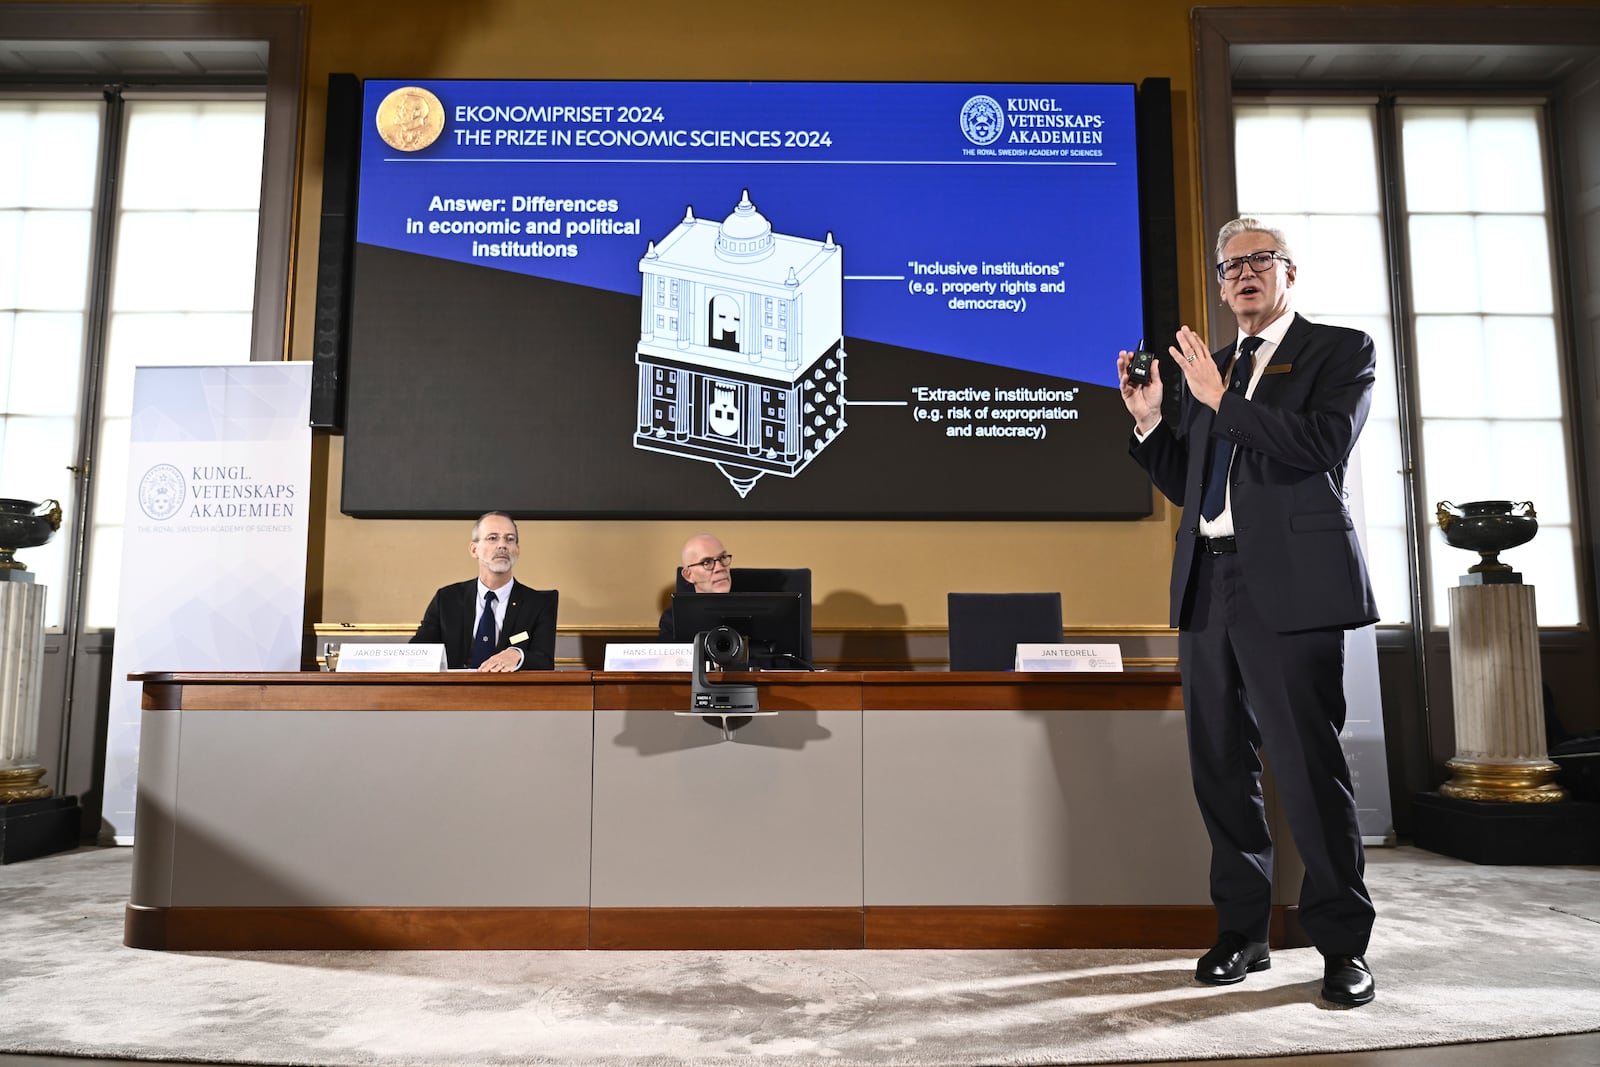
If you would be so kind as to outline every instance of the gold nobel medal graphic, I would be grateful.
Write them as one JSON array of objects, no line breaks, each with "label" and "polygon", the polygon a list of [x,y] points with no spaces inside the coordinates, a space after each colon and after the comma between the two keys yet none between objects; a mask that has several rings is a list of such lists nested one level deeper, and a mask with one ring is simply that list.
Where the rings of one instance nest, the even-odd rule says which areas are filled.
[{"label": "gold nobel medal graphic", "polygon": [[377,109],[376,124],[380,136],[391,147],[404,152],[412,152],[424,149],[433,143],[442,131],[444,124],[444,108],[440,101],[432,92],[419,87],[407,86],[395,90],[388,94]]}]

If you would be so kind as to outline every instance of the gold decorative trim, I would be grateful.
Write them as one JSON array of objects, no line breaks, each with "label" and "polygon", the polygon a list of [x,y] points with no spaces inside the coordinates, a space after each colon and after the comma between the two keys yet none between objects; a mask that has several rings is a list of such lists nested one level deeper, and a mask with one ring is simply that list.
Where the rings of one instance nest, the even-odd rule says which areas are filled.
[{"label": "gold decorative trim", "polygon": [[[813,625],[814,633],[835,634],[895,634],[941,636],[948,633],[948,626],[941,625]],[[1064,637],[1176,635],[1178,631],[1166,625],[1146,624],[1131,624],[1127,625],[1070,625],[1063,628]]]},{"label": "gold decorative trim", "polygon": [[[312,624],[312,632],[319,637],[350,636],[365,634],[376,636],[409,635],[415,631],[416,623],[337,623],[322,622]],[[1178,630],[1157,623],[1101,626],[1073,626],[1064,628],[1065,636],[1178,636]],[[943,635],[948,631],[946,626],[841,625],[837,626],[813,626],[814,634],[870,634]],[[655,635],[656,626],[631,623],[618,625],[558,625],[558,634],[579,636],[592,635]],[[1540,634],[1587,634],[1591,630],[1587,624],[1567,626],[1539,625]],[[1396,632],[1409,630],[1408,624],[1380,624],[1378,629]],[[1442,634],[1448,630],[1447,624],[1439,624],[1431,631]]]},{"label": "gold decorative trim", "polygon": [[[377,636],[409,635],[415,631],[416,623],[322,623],[312,624],[312,632],[319,637],[350,636],[358,634]],[[813,625],[813,634],[945,635],[948,627],[941,625]],[[1064,628],[1064,636],[1176,636],[1178,631],[1167,625],[1144,625],[1070,626]],[[558,625],[557,634],[569,636],[610,636],[653,635],[657,633],[657,626],[631,623],[614,625],[600,624]]]},{"label": "gold decorative trim", "polygon": [[[312,631],[318,641],[407,638],[416,631],[413,623],[323,623],[312,624]],[[853,625],[813,627],[814,636],[827,636],[942,637],[948,632],[944,626],[907,626]],[[653,626],[558,625],[558,636],[578,639],[604,637],[626,640],[653,640],[658,630]],[[941,657],[912,656],[888,659],[854,657],[848,661],[850,670],[948,670],[948,660]],[[1063,638],[1070,640],[1075,637],[1093,638],[1162,636],[1175,637],[1177,631],[1165,626],[1102,626],[1065,628]],[[1177,670],[1176,656],[1123,656],[1124,667],[1131,669]],[[554,665],[559,669],[590,669],[591,665],[582,657],[559,657]],[[817,666],[839,669],[844,660],[817,659]],[[326,669],[324,657],[318,653],[313,660],[319,668]]]},{"label": "gold decorative trim", "polygon": [[417,627],[416,623],[399,624],[395,623],[376,624],[356,623],[317,623],[312,626],[313,633],[320,637],[349,636],[357,634],[380,636],[400,636],[413,634]]},{"label": "gold decorative trim", "polygon": [[1489,763],[1456,758],[1447,761],[1446,766],[1454,777],[1439,788],[1442,795],[1456,799],[1480,801],[1524,803],[1551,803],[1566,800],[1566,792],[1552,781],[1560,769],[1554,762],[1536,759],[1513,763]]},{"label": "gold decorative trim", "polygon": [[24,766],[0,769],[0,804],[16,801],[44,799],[52,796],[52,788],[39,784],[46,772],[44,767],[36,765],[24,765]]}]

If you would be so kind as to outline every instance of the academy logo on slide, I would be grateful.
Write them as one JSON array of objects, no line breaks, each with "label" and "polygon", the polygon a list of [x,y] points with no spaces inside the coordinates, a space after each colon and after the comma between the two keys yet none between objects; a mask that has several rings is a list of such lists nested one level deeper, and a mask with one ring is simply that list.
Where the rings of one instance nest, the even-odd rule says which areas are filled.
[{"label": "academy logo on slide", "polygon": [[158,464],[147,471],[139,483],[138,500],[143,511],[152,519],[163,520],[171,518],[182,507],[186,494],[186,486],[182,473],[172,464]]},{"label": "academy logo on slide", "polygon": [[427,148],[437,139],[444,127],[445,109],[438,97],[426,89],[414,86],[406,86],[390,92],[379,105],[375,118],[377,130],[386,144],[400,151],[413,152]]},{"label": "academy logo on slide", "polygon": [[969,141],[978,146],[989,146],[1001,136],[1005,123],[1004,111],[998,101],[987,95],[975,95],[966,101],[961,110],[960,123],[962,131]]}]

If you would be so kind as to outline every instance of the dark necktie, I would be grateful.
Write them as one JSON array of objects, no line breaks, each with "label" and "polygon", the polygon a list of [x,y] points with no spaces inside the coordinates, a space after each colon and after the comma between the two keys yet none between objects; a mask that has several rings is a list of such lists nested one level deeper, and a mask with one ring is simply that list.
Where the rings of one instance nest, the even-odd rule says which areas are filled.
[{"label": "dark necktie", "polygon": [[[1201,516],[1207,520],[1213,520],[1222,513],[1225,505],[1229,470],[1234,451],[1234,442],[1211,437],[1210,442],[1211,452],[1201,506]],[[1263,342],[1263,338],[1252,336],[1246,338],[1240,343],[1227,390],[1243,398],[1246,394],[1253,373],[1255,353]]]},{"label": "dark necktie", "polygon": [[497,600],[497,594],[491,590],[485,594],[483,607],[468,659],[468,667],[477,668],[493,654],[496,635],[496,625],[493,607]]}]

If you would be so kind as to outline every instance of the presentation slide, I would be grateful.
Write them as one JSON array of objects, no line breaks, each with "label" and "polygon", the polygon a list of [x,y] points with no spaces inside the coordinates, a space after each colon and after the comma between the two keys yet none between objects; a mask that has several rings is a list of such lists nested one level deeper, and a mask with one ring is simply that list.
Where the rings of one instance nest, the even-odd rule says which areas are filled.
[{"label": "presentation slide", "polygon": [[1118,84],[366,81],[353,264],[342,510],[357,516],[467,516],[495,507],[521,516],[697,518],[1128,518],[1150,513],[1150,484],[1126,455],[1130,421],[1116,392],[1115,353],[1139,343],[1144,321],[1134,86]]}]

